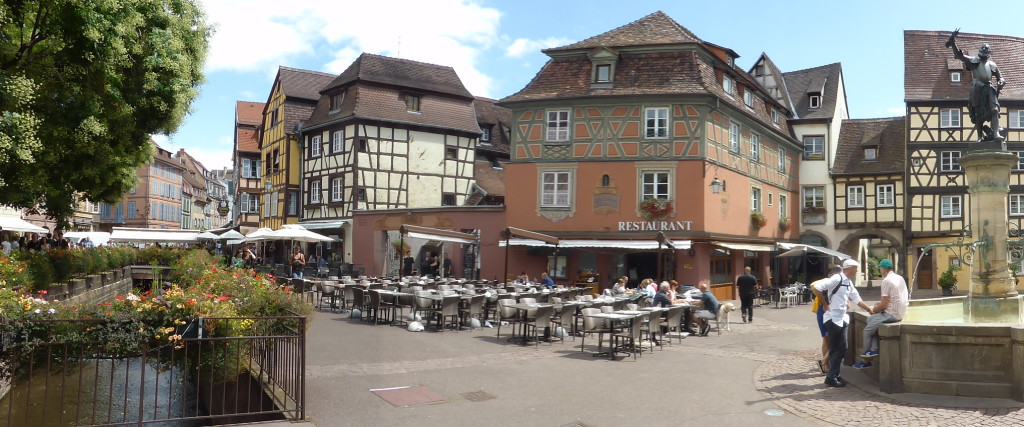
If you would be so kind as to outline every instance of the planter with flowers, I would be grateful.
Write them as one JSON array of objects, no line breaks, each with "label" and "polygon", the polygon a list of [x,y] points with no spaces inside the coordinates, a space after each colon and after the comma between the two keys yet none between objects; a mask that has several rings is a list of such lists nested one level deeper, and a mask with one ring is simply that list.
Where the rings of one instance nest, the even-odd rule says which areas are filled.
[{"label": "planter with flowers", "polygon": [[779,220],[779,229],[783,232],[787,232],[790,228],[791,223],[789,217],[781,217]]},{"label": "planter with flowers", "polygon": [[759,211],[752,211],[750,216],[751,220],[751,224],[755,229],[759,229],[763,227],[768,223],[763,213]]},{"label": "planter with flowers", "polygon": [[658,198],[648,198],[641,201],[639,208],[641,216],[648,220],[658,220],[666,218],[672,214],[672,203],[670,199]]}]

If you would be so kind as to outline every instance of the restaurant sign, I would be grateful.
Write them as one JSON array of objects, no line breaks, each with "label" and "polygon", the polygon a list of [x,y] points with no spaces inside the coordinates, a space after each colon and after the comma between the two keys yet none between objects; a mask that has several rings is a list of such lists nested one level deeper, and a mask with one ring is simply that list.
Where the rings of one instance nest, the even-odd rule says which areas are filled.
[{"label": "restaurant sign", "polygon": [[628,232],[635,231],[690,231],[692,226],[692,221],[618,221],[618,231],[624,231]]}]

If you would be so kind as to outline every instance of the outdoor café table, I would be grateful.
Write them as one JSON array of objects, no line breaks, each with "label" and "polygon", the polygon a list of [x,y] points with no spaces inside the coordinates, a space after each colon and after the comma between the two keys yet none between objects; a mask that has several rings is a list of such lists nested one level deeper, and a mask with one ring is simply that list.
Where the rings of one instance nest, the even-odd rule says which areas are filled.
[{"label": "outdoor caf\u00e9 table", "polygon": [[517,310],[517,315],[521,315],[520,323],[522,332],[521,336],[514,336],[507,341],[512,342],[519,342],[523,345],[527,345],[531,338],[527,336],[526,331],[527,331],[526,324],[528,317],[529,310],[535,310],[540,307],[544,307],[553,306],[550,304],[537,304],[517,303],[508,305],[506,306]]},{"label": "outdoor caf\u00e9 table", "polygon": [[[612,322],[622,322],[628,320],[631,327],[633,321],[634,321],[647,312],[635,311],[617,311],[619,312],[607,313],[595,313],[590,316],[594,318],[606,319]],[[616,348],[610,344],[610,348],[608,352],[600,352],[593,355],[595,357],[602,357],[606,355],[609,357],[609,360],[615,360]],[[610,328],[614,331],[614,327]]]}]

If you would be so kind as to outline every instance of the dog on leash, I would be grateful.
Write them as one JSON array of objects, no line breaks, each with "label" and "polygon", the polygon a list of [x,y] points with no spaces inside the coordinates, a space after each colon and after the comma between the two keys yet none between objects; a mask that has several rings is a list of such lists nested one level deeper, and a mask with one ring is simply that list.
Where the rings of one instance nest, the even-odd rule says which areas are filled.
[{"label": "dog on leash", "polygon": [[720,325],[720,328],[727,331],[731,331],[730,320],[730,313],[735,310],[735,306],[731,303],[722,303],[719,309],[717,315],[717,319]]}]

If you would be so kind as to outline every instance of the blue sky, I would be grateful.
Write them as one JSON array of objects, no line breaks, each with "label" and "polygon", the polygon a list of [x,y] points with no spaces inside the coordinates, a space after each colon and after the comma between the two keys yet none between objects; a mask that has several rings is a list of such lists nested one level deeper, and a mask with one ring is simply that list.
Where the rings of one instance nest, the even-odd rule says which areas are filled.
[{"label": "blue sky", "polygon": [[[206,64],[206,81],[183,126],[171,137],[154,136],[167,149],[185,148],[209,168],[230,167],[235,100],[265,102],[278,65],[340,74],[362,51],[452,66],[472,94],[500,99],[524,87],[548,59],[539,50],[574,42],[611,30],[660,9],[703,40],[733,49],[741,56],[736,63],[747,70],[763,51],[785,72],[842,62],[851,118],[889,117],[903,115],[903,30],[954,30],[1024,37],[1024,2],[990,3],[985,20],[968,9],[969,3],[946,1],[871,1],[849,2],[811,1],[624,2],[620,1],[538,1],[392,0],[375,2],[298,0],[203,0],[209,19],[217,27]],[[998,64],[1000,52],[993,52],[993,58]],[[972,52],[977,47],[962,46]]]}]

